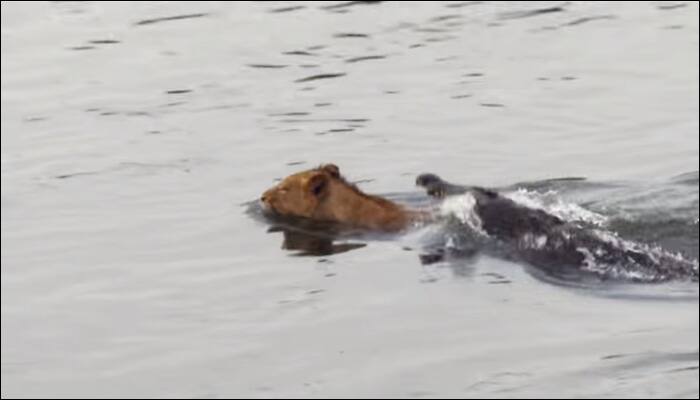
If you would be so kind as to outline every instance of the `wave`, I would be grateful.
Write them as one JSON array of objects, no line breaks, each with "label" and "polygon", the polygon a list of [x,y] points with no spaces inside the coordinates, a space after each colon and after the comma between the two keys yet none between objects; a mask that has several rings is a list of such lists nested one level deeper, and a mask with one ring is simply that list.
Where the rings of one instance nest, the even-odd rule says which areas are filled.
[{"label": "wave", "polygon": [[[552,274],[570,274],[572,270],[594,275],[603,280],[618,280],[640,282],[657,282],[671,280],[698,280],[698,262],[679,251],[671,251],[661,246],[621,237],[618,232],[609,229],[611,222],[608,216],[587,209],[577,204],[568,202],[552,191],[541,193],[522,190],[503,194],[515,203],[515,207],[524,207],[519,212],[526,210],[540,210],[561,220],[564,224],[524,224],[526,228],[504,234],[498,228],[489,233],[488,225],[501,222],[484,220],[477,201],[471,193],[446,198],[440,208],[441,216],[458,221],[457,225],[444,225],[451,249],[461,247],[472,249],[475,235],[463,235],[464,231],[470,231],[480,237],[489,239],[494,243],[484,246],[484,250],[496,249],[498,255],[527,262]],[[682,232],[688,239],[688,247],[697,249],[697,230],[693,241],[692,232]],[[513,213],[505,202],[499,206],[505,214]],[[523,221],[511,221],[515,224]]]}]

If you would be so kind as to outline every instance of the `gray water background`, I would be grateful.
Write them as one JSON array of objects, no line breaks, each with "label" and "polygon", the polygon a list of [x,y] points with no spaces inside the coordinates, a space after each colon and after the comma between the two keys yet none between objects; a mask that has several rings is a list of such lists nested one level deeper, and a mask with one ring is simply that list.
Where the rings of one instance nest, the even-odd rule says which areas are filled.
[{"label": "gray water background", "polygon": [[[698,285],[687,283],[579,289],[543,281],[518,264],[486,257],[469,266],[467,276],[456,276],[451,268],[424,267],[406,244],[415,245],[414,236],[369,242],[364,248],[328,257],[298,257],[280,248],[281,238],[242,207],[284,175],[330,161],[366,192],[419,194],[412,184],[416,174],[430,170],[457,182],[493,186],[564,176],[583,176],[594,182],[629,182],[658,189],[680,174],[692,174],[694,189],[680,197],[697,219],[698,117],[698,4],[694,2],[382,2],[377,4],[280,2],[193,3],[2,2],[2,173],[2,396],[295,397],[353,396],[458,397],[698,397]],[[668,210],[680,198],[651,188],[641,196],[645,210]]]}]

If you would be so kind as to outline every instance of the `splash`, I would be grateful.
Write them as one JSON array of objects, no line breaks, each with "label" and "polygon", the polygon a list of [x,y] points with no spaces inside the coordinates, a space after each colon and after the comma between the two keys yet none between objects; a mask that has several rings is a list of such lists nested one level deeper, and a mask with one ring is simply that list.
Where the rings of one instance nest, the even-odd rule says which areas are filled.
[{"label": "splash", "polygon": [[603,230],[594,230],[593,235],[603,244],[610,245],[605,248],[600,246],[582,247],[576,248],[585,258],[583,265],[584,269],[611,278],[638,281],[663,281],[681,276],[688,276],[697,280],[699,269],[698,260],[688,260],[682,254],[670,252],[660,247],[624,239],[620,237],[614,232]]},{"label": "splash", "polygon": [[467,193],[467,194],[456,196],[446,198],[442,203],[439,211],[440,215],[447,217],[451,216],[455,217],[474,231],[483,236],[488,236],[486,232],[483,229],[483,224],[475,209],[476,205],[476,200],[473,195]]},{"label": "splash", "polygon": [[[504,197],[514,202],[513,207],[535,209],[557,217],[566,223],[552,225],[545,223],[524,224],[512,230],[499,229],[502,219],[491,221],[493,214],[480,215],[478,199],[471,193],[446,198],[438,207],[438,214],[447,218],[448,224],[443,226],[442,243],[445,249],[459,253],[465,249],[469,255],[474,251],[494,251],[495,255],[518,259],[542,268],[556,275],[561,271],[568,274],[568,267],[574,267],[585,275],[589,274],[603,280],[615,280],[635,282],[659,282],[678,279],[696,280],[698,276],[698,260],[685,258],[681,253],[674,253],[656,245],[642,243],[623,238],[608,227],[608,217],[586,209],[576,204],[566,202],[553,191],[542,194],[523,190],[505,193]],[[528,214],[531,218],[548,220],[538,214]],[[513,213],[513,209],[504,203],[504,212]],[[450,224],[449,221],[457,221],[457,225]],[[523,209],[515,214],[527,212]]]},{"label": "splash", "polygon": [[580,222],[600,227],[606,225],[608,221],[608,217],[586,209],[577,204],[564,201],[555,191],[550,191],[543,193],[534,192],[524,189],[520,189],[516,191],[503,193],[503,195],[519,204],[529,208],[542,210],[565,221],[572,222]]}]

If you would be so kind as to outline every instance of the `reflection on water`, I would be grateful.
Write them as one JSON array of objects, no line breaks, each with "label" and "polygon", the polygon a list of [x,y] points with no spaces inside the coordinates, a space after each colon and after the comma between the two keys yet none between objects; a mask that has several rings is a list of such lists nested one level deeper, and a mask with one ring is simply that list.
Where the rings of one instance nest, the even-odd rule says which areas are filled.
[{"label": "reflection on water", "polygon": [[296,231],[291,229],[279,226],[272,226],[267,232],[283,232],[283,237],[282,248],[286,250],[295,251],[294,255],[303,256],[324,256],[343,253],[349,251],[365,247],[366,243],[334,243],[335,238],[315,235],[300,231]]}]

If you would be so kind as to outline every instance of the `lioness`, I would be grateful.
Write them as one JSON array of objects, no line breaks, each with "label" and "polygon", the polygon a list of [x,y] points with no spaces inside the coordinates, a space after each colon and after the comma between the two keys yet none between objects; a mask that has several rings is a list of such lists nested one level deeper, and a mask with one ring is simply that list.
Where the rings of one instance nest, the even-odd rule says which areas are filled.
[{"label": "lioness", "polygon": [[261,200],[267,210],[283,216],[303,217],[320,221],[335,222],[358,228],[381,231],[394,232],[407,228],[410,224],[426,218],[427,214],[420,211],[411,210],[384,198],[367,194],[345,180],[340,174],[339,168],[333,164],[325,164],[316,168],[291,175],[261,195]]}]

